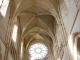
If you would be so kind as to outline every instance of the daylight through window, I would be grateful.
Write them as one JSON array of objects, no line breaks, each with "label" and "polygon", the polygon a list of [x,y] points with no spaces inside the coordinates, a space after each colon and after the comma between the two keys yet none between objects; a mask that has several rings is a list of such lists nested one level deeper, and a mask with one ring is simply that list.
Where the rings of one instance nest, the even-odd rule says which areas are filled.
[{"label": "daylight through window", "polygon": [[45,45],[40,43],[35,43],[37,44],[34,44],[30,47],[29,52],[29,53],[31,56],[32,57],[35,59],[40,59],[44,58],[47,54],[48,53],[48,49]]},{"label": "daylight through window", "polygon": [[17,32],[18,28],[17,25],[14,25],[13,29],[12,38],[14,42],[16,42],[17,36]]}]

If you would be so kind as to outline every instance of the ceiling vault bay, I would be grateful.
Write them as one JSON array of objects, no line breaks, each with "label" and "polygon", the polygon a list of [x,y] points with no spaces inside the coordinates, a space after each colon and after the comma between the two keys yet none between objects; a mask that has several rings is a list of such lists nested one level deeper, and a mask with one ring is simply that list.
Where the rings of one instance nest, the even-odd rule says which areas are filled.
[{"label": "ceiling vault bay", "polygon": [[[59,17],[58,2],[58,0],[41,0],[43,1],[39,0],[16,0],[18,1],[14,0],[15,6],[14,6],[15,8],[13,16],[14,21],[15,21],[15,17],[18,21],[16,22],[20,23],[17,25],[20,27],[18,27],[20,30],[21,31],[17,33],[21,35],[18,36],[18,40],[20,40],[20,45],[22,41],[23,43],[23,48],[24,46],[23,51],[23,55],[25,55],[25,49],[27,49],[30,45],[32,43],[38,41],[36,42],[40,42],[44,41],[46,45],[47,44],[52,51],[53,49],[52,47],[55,40],[55,35],[57,30],[57,26],[60,26],[58,25]],[[26,59],[25,60],[28,58],[24,57],[22,57]],[[51,60],[50,58],[49,60]]]}]

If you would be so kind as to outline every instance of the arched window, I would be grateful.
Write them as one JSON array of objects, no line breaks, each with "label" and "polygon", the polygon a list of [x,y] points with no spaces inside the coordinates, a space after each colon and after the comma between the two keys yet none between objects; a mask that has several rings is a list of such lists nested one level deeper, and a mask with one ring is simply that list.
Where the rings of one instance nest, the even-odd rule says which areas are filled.
[{"label": "arched window", "polygon": [[9,0],[0,0],[0,12],[3,17],[5,17],[7,10],[9,4]]},{"label": "arched window", "polygon": [[17,38],[17,33],[18,27],[15,23],[14,25],[12,34],[12,38],[15,43]]},{"label": "arched window", "polygon": [[[71,54],[73,58],[73,60],[80,60],[80,32],[76,32],[72,34],[71,33],[69,40],[69,47]],[[74,53],[73,54],[73,52],[74,52]]]},{"label": "arched window", "polygon": [[1,8],[2,1],[3,0],[0,0],[0,6]]}]

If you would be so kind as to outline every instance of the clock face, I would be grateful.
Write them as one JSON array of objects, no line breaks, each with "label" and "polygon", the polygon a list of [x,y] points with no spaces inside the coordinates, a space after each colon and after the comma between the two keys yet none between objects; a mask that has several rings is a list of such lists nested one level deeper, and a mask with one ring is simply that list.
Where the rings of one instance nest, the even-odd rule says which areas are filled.
[{"label": "clock face", "polygon": [[36,59],[40,59],[44,58],[47,54],[48,53],[48,49],[45,45],[40,43],[35,43],[37,44],[34,44],[30,47],[29,52],[30,56]]}]

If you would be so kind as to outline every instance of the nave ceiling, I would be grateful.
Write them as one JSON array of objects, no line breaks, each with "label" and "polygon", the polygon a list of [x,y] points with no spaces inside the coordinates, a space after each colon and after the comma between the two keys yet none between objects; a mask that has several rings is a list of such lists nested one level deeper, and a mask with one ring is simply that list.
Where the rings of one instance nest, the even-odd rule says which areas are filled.
[{"label": "nave ceiling", "polygon": [[[17,24],[18,26],[18,33],[19,37],[18,35],[18,40],[20,40],[20,45],[22,41],[23,45],[23,49],[27,49],[30,45],[31,44],[35,42],[35,43],[40,42],[42,42],[47,45],[50,49],[52,52],[53,48],[52,47],[55,40],[55,37],[57,29],[59,25],[57,25],[61,22],[59,22],[60,20],[59,11],[58,0],[41,0],[43,1],[39,0],[14,0],[11,2],[11,6],[14,6],[10,8],[12,9],[13,8],[11,16],[13,16],[14,24]],[[14,3],[16,5],[13,5],[13,1]],[[24,51],[23,52],[24,54]]]},{"label": "nave ceiling", "polygon": [[[80,45],[78,39],[79,41],[79,37],[77,37],[80,33],[78,31],[80,30],[79,27],[79,19],[80,10],[79,12],[80,1],[76,0],[1,0],[0,3],[0,19],[1,17],[0,24],[0,28],[1,26],[0,33],[0,60],[33,60],[30,58],[34,58],[32,59],[35,60],[36,57],[41,60],[73,60],[73,58],[74,58],[79,59],[79,57],[77,58],[77,54],[79,56],[79,47]],[[43,46],[45,46],[46,47],[45,52],[48,52],[44,54],[48,54],[43,58],[42,59],[40,55],[39,54],[39,53],[43,53],[42,50],[44,50]],[[33,51],[36,53],[31,52],[29,51]],[[33,56],[32,56],[33,54],[37,54]],[[45,56],[43,55],[42,55],[42,57]],[[33,48],[36,47],[38,48]],[[77,49],[76,51],[74,50]],[[74,48],[76,49],[73,49]],[[38,49],[40,50],[37,50]]]},{"label": "nave ceiling", "polygon": [[[37,33],[39,37],[40,36],[38,39],[44,38],[42,40],[44,39],[45,40],[48,38],[52,38],[48,40],[53,40],[54,38],[55,32],[56,32],[57,18],[55,18],[59,16],[58,7],[58,1],[56,0],[42,0],[44,1],[38,0],[16,0],[18,1],[14,0],[15,5],[14,8],[15,8],[13,16],[15,18],[14,22],[16,19],[18,23],[19,22],[21,36],[23,40],[25,36],[26,37],[28,36],[26,35],[31,35],[32,32],[33,36],[37,36]],[[29,37],[32,38],[34,37]]]}]

